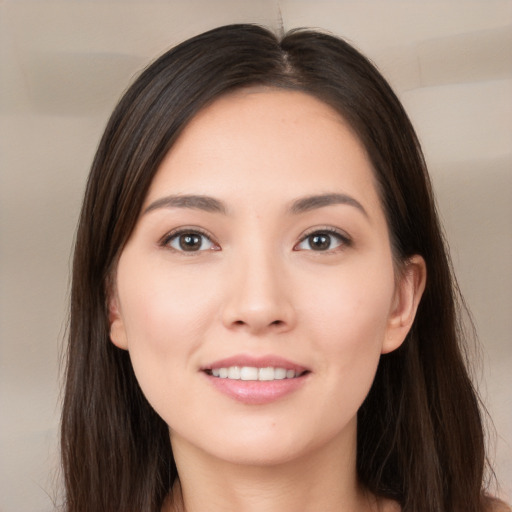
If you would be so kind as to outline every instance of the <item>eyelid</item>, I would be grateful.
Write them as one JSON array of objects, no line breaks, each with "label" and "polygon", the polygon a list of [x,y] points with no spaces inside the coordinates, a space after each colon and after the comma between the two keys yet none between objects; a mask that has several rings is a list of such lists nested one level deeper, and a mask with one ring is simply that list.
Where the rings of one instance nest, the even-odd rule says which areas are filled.
[{"label": "eyelid", "polygon": [[158,245],[162,247],[170,249],[180,253],[189,255],[196,253],[205,252],[208,250],[188,251],[183,251],[173,248],[169,244],[173,239],[181,235],[186,234],[195,234],[200,235],[204,237],[210,241],[214,247],[213,249],[207,249],[210,250],[214,250],[215,251],[220,250],[220,246],[212,235],[202,228],[195,226],[182,226],[172,230],[167,233],[159,240]]},{"label": "eyelid", "polygon": [[317,233],[326,234],[330,235],[338,239],[341,243],[341,247],[337,247],[333,249],[328,249],[324,251],[313,251],[311,248],[311,251],[320,253],[322,252],[327,253],[342,249],[343,248],[350,247],[353,243],[352,238],[344,231],[334,227],[330,226],[315,226],[317,227],[310,228],[300,236],[298,243],[294,246],[293,250],[297,251],[302,250],[297,247],[309,237]]}]

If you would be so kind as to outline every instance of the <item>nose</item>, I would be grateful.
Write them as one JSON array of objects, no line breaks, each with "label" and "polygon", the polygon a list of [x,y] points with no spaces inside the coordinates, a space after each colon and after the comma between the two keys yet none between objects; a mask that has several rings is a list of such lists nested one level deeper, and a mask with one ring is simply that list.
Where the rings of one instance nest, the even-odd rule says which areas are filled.
[{"label": "nose", "polygon": [[296,320],[295,310],[292,303],[292,291],[284,270],[276,259],[264,254],[257,254],[253,253],[241,259],[230,270],[228,278],[229,286],[222,313],[222,320],[225,327],[231,330],[243,330],[253,335],[261,335],[267,333],[282,333],[288,331],[294,327]]}]

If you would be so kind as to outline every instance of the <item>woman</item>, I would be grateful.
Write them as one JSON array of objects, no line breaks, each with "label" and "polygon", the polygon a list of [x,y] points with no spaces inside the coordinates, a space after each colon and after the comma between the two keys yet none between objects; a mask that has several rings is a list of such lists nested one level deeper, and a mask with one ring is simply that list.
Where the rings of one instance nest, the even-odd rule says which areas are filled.
[{"label": "woman", "polygon": [[279,41],[271,32],[257,26],[237,25],[215,29],[184,42],[148,67],[125,94],[111,117],[93,163],[78,229],[74,260],[67,379],[62,426],[62,449],[68,511],[323,510],[481,511],[493,509],[484,487],[485,451],[478,399],[469,379],[462,354],[464,346],[457,315],[458,292],[451,275],[421,149],[405,112],[384,79],[364,57],[340,39],[316,32],[294,30]]}]

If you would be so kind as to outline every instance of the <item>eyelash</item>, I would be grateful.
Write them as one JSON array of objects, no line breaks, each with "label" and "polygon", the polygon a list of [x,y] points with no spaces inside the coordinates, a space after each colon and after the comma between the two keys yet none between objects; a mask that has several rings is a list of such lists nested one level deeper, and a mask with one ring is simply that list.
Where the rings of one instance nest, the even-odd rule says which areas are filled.
[{"label": "eyelash", "polygon": [[193,228],[180,228],[172,231],[164,236],[159,243],[160,246],[169,248],[177,252],[184,254],[188,253],[192,254],[205,251],[205,249],[191,250],[179,249],[170,245],[172,241],[177,240],[184,235],[197,236],[201,238],[201,247],[206,239],[215,247],[207,250],[220,250],[219,246],[207,232],[199,228]]},{"label": "eyelash", "polygon": [[322,235],[329,237],[331,238],[330,245],[332,242],[332,238],[335,238],[339,243],[338,247],[317,250],[309,249],[313,252],[317,252],[330,253],[341,250],[352,245],[352,240],[345,233],[335,229],[326,227],[327,228],[316,228],[305,234],[301,239],[299,243],[294,246],[294,250],[302,250],[297,247],[312,237]]},{"label": "eyelash", "polygon": [[[191,254],[208,250],[212,250],[216,251],[221,250],[220,247],[207,232],[199,228],[179,228],[165,235],[161,240],[159,244],[160,246],[169,248],[177,252],[185,254],[189,253]],[[310,247],[311,252],[317,252],[330,253],[352,245],[352,240],[345,234],[333,228],[317,228],[305,234],[293,248],[294,251],[305,250],[298,247],[313,236],[324,236],[329,237],[329,245],[332,245],[332,238],[335,238],[339,243],[337,247],[316,250]],[[196,236],[202,238],[200,248],[190,250],[174,247],[170,243],[184,235]],[[206,239],[213,247],[206,249],[200,249]]]}]

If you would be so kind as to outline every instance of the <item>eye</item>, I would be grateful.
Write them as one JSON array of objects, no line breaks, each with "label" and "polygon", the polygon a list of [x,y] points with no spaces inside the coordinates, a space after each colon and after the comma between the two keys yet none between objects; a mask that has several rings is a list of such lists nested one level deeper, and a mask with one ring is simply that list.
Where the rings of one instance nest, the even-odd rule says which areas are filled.
[{"label": "eye", "polygon": [[310,250],[320,252],[332,251],[342,246],[347,246],[351,243],[348,237],[334,230],[318,230],[306,235],[294,248],[294,250]]},{"label": "eye", "polygon": [[170,247],[176,251],[185,252],[198,252],[212,250],[219,250],[219,247],[205,234],[195,230],[182,230],[180,231],[171,233],[162,240],[162,245]]}]

